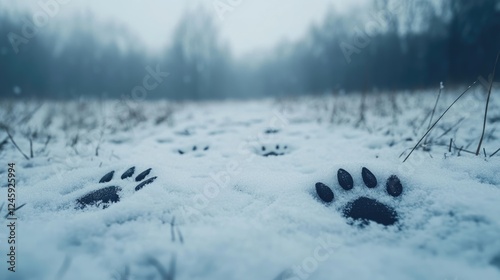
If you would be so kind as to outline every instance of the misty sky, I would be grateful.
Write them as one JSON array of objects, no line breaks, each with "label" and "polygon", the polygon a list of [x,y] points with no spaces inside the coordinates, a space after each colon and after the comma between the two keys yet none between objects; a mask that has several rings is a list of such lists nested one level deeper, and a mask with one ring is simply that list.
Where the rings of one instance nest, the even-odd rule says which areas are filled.
[{"label": "misty sky", "polygon": [[[320,21],[323,17],[327,10],[331,8],[340,13],[359,8],[366,0],[345,1],[339,0],[318,0],[312,1],[298,0],[148,0],[65,0],[67,4],[62,5],[57,17],[70,17],[76,12],[80,12],[90,9],[98,18],[106,20],[116,20],[125,24],[153,51],[162,49],[168,43],[168,39],[185,9],[191,9],[203,4],[213,14],[219,25],[223,40],[229,44],[235,55],[239,56],[258,49],[267,49],[284,39],[295,40],[301,37],[312,23]],[[3,5],[15,9],[28,7],[34,11],[41,9],[37,3],[42,2],[55,1],[53,0],[32,0],[16,1],[0,0]],[[216,2],[223,3],[241,3],[232,7],[230,11],[223,13],[224,19],[220,20],[222,13],[218,13],[214,7]]]}]

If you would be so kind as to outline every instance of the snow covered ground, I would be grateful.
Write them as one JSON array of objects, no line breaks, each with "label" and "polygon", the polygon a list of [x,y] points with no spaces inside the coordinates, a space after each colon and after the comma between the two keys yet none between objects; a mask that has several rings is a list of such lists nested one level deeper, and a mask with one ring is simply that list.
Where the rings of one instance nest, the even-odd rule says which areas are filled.
[{"label": "snow covered ground", "polygon": [[[17,211],[17,261],[15,274],[7,270],[7,219],[0,229],[0,279],[294,279],[439,279],[443,280],[500,279],[500,153],[490,157],[500,146],[500,91],[492,94],[484,147],[487,155],[476,156],[467,152],[476,150],[481,133],[485,99],[484,91],[479,88],[458,102],[443,118],[428,137],[426,148],[420,148],[403,164],[403,159],[427,129],[438,92],[426,92],[368,95],[356,94],[273,100],[193,103],[147,102],[130,100],[112,101],[37,102],[1,101],[0,120],[9,126],[9,130],[21,150],[30,158],[29,137],[33,138],[33,158],[26,160],[2,131],[0,153],[1,204],[7,201],[7,162],[16,162],[17,204],[27,203]],[[363,226],[343,216],[344,206],[361,196],[372,198],[396,211],[399,219],[395,225],[385,227],[373,222]],[[119,187],[119,201],[108,205],[80,207],[77,200],[92,192],[110,186]],[[389,196],[384,183],[392,175],[398,175],[404,191],[400,197]],[[440,97],[434,121],[461,92],[457,90],[448,90]],[[333,189],[334,199],[330,204],[322,202],[314,189],[318,181]],[[355,182],[352,190],[343,190],[337,180],[337,171],[341,168],[349,172]],[[376,188],[366,188],[361,175],[362,166],[371,170],[379,182]],[[137,174],[150,168],[147,178],[158,178],[135,192]],[[131,167],[136,167],[133,176],[121,180],[121,175]],[[110,182],[98,183],[109,171],[115,171]],[[6,203],[1,214],[7,215]]]}]

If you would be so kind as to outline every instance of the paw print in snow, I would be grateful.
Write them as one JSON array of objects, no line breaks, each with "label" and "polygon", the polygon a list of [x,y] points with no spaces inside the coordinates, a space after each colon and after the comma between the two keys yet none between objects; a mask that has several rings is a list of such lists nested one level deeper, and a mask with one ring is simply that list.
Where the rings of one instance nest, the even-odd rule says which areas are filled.
[{"label": "paw print in snow", "polygon": [[207,145],[194,145],[184,148],[178,149],[176,150],[178,154],[182,155],[189,154],[193,154],[199,156],[203,155],[203,154],[209,150],[209,146]]},{"label": "paw print in snow", "polygon": [[257,148],[256,152],[260,155],[265,157],[274,156],[281,156],[289,153],[290,151],[288,145],[272,144],[268,144],[270,145],[261,145],[261,146]]},{"label": "paw print in snow", "polygon": [[[108,208],[110,204],[115,203],[120,201],[120,194],[122,191],[122,187],[114,185],[92,191],[81,197],[76,200],[77,204],[77,208],[82,209],[88,206],[93,206],[102,207],[103,209]],[[155,181],[157,177],[152,177],[146,180],[144,180],[150,173],[152,169],[150,168],[138,174],[135,178],[135,182],[139,183],[135,186],[135,191],[139,191],[145,186]],[[135,172],[135,167],[131,167],[124,172],[120,177],[122,183],[131,180],[127,178],[129,178],[133,176]],[[100,184],[108,183],[112,181],[115,173],[115,171],[111,171],[103,176],[99,181]]]},{"label": "paw print in snow", "polygon": [[[396,210],[389,206],[375,199],[362,196],[359,197],[349,202],[342,208],[343,216],[349,219],[358,220],[365,224],[371,221],[387,226],[393,225],[398,222],[398,214]],[[403,187],[399,179],[396,175],[392,175],[387,180],[385,186],[387,194],[395,198],[400,196],[403,191]],[[326,203],[331,203],[335,197],[334,193],[330,187],[318,181],[315,186],[317,194],[322,201]],[[337,175],[338,183],[344,191],[351,191],[354,186],[354,181],[351,175],[344,169],[339,169]],[[368,169],[363,166],[362,173],[362,177],[366,187],[372,189],[378,187],[378,182],[374,174]]]}]

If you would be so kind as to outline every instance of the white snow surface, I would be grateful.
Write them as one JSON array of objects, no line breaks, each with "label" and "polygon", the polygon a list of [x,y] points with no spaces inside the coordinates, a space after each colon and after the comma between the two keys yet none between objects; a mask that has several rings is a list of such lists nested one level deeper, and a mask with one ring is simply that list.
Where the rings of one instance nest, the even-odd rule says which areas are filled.
[{"label": "white snow surface", "polygon": [[[484,90],[477,89],[456,104],[430,133],[426,150],[418,148],[405,164],[402,160],[426,130],[437,92],[403,92],[395,94],[352,94],[270,100],[191,103],[128,101],[2,101],[0,114],[20,148],[29,155],[29,144],[26,131],[38,131],[33,144],[35,157],[26,161],[9,140],[0,151],[2,162],[0,168],[0,205],[6,201],[7,162],[16,162],[17,204],[27,203],[17,213],[17,262],[15,274],[7,270],[6,219],[0,230],[0,279],[169,279],[165,276],[175,268],[174,279],[434,279],[451,280],[474,279],[500,279],[500,153],[490,156],[500,145],[500,91],[492,94],[484,146],[487,155],[474,156],[462,150],[475,151],[481,134],[485,97]],[[342,216],[343,206],[360,196],[373,198],[395,209],[400,217],[397,225],[385,227],[374,222],[362,228]],[[77,208],[76,199],[92,191],[107,186],[121,186],[121,200],[105,209],[95,207]],[[384,187],[386,179],[393,174],[400,178],[404,189],[401,197],[388,196]],[[314,188],[316,181],[332,187],[335,197],[331,205],[321,202]],[[346,192],[338,184],[336,174],[339,167],[347,170],[354,178],[354,189]],[[157,180],[136,192],[135,175],[149,168]],[[440,99],[434,122],[460,92],[447,88]],[[361,167],[370,168],[380,184],[372,190],[363,185]],[[268,151],[278,146],[284,155],[263,157],[262,146]],[[121,180],[120,175],[131,166],[137,167],[133,178]],[[100,177],[114,169],[116,174],[109,183],[99,184]],[[34,111],[28,121],[19,119]],[[451,153],[448,147],[451,137],[454,141]],[[0,142],[7,136],[0,131]],[[6,204],[1,214],[6,215]]]}]

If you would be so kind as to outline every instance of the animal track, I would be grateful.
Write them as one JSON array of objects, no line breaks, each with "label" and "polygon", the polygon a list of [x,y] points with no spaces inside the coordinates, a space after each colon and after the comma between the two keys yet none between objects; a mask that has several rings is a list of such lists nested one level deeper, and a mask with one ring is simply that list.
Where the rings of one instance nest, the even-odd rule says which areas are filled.
[{"label": "animal track", "polygon": [[[347,203],[343,208],[343,216],[355,220],[360,220],[362,224],[366,224],[371,221],[387,226],[393,225],[398,222],[398,213],[391,207],[374,199],[363,196],[361,196],[356,199]],[[387,180],[385,186],[387,194],[393,197],[397,197],[401,195],[403,191],[402,185],[399,179],[396,175],[392,175]],[[330,204],[334,199],[334,193],[330,187],[318,181],[315,186],[318,197],[324,202]],[[344,169],[339,169],[337,173],[337,177],[339,184],[344,191],[351,191],[354,186],[354,181],[351,175]],[[374,174],[368,169],[364,167],[362,169],[362,176],[365,186],[371,189],[377,187],[378,182]]]},{"label": "animal track", "polygon": [[274,144],[276,145],[263,145],[258,148],[257,151],[258,154],[265,157],[272,156],[281,156],[286,154],[290,151],[288,146],[286,145]]},{"label": "animal track", "polygon": [[205,152],[209,150],[209,146],[207,145],[200,146],[194,145],[192,147],[180,149],[177,149],[177,152],[182,155],[189,153],[196,153]]},{"label": "animal track", "polygon": [[270,129],[267,129],[263,132],[266,134],[275,134],[280,132],[280,130],[278,129],[268,128]]},{"label": "animal track", "polygon": [[[101,188],[88,193],[81,197],[76,200],[77,204],[77,208],[82,209],[88,206],[93,206],[102,207],[103,209],[107,208],[111,204],[120,201],[120,193],[122,192],[122,188],[119,186],[109,186],[107,187]],[[141,182],[135,187],[135,191],[139,191],[145,186],[155,181],[157,177],[152,177],[146,180],[144,180],[150,173],[152,169],[150,168],[135,176],[134,182]],[[114,178],[115,171],[111,171],[103,176],[99,181],[100,184],[109,183]],[[125,180],[133,176],[135,172],[135,167],[131,167],[124,172],[120,177],[121,180]]]}]

